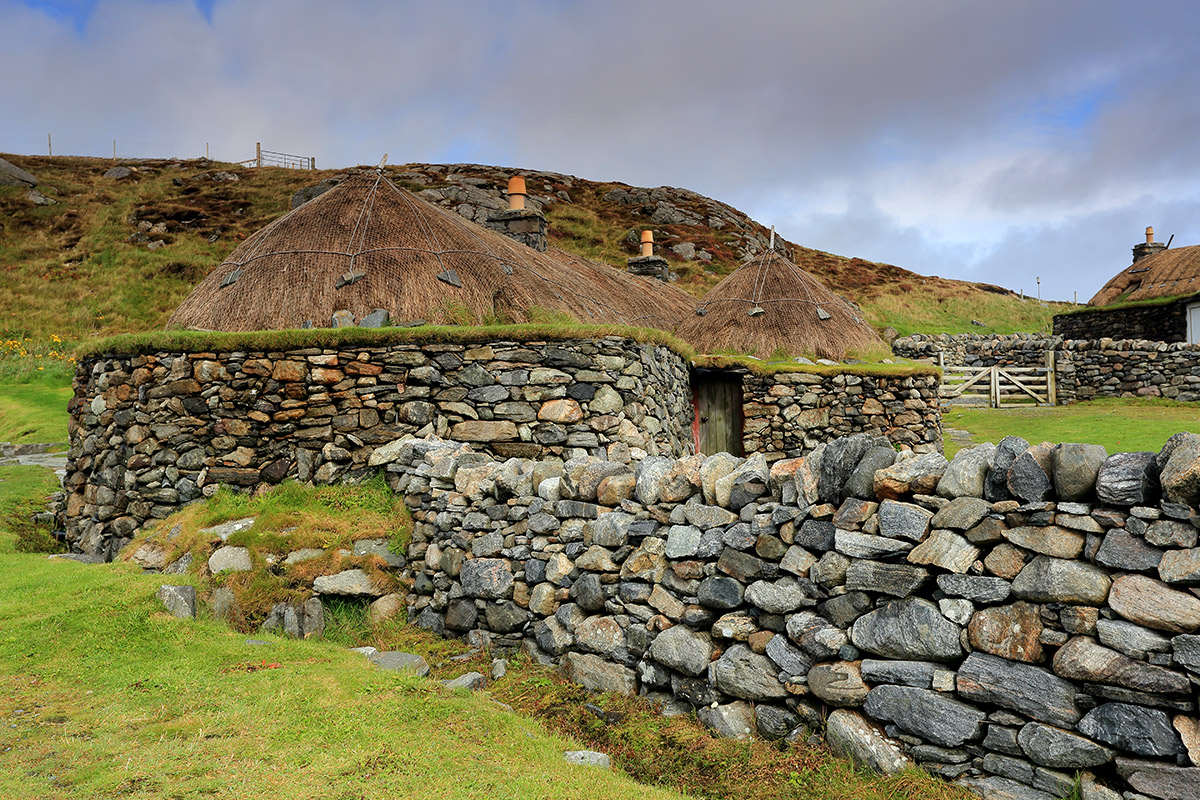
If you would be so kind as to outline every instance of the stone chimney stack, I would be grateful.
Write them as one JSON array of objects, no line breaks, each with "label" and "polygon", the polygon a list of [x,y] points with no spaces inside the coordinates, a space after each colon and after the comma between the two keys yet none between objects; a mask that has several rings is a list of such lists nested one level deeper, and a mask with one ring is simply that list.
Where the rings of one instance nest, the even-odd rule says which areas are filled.
[{"label": "stone chimney stack", "polygon": [[669,272],[668,263],[665,258],[653,254],[654,241],[652,230],[644,230],[641,234],[641,255],[627,260],[628,272],[632,274],[653,277],[666,283],[669,278]]},{"label": "stone chimney stack", "polygon": [[508,191],[509,209],[492,213],[485,226],[540,252],[545,252],[548,244],[548,228],[546,218],[541,213],[525,208],[527,193],[526,182],[523,176],[512,176],[508,183]]},{"label": "stone chimney stack", "polygon": [[1142,259],[1167,248],[1163,243],[1154,241],[1154,231],[1153,227],[1147,227],[1145,232],[1146,240],[1144,243],[1140,243],[1132,248],[1133,260],[1135,264]]}]

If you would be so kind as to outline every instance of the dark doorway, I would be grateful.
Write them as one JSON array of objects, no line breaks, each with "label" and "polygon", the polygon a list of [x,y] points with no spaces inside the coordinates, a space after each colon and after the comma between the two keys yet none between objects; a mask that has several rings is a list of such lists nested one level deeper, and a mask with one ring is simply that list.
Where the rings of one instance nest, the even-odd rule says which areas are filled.
[{"label": "dark doorway", "polygon": [[693,430],[697,452],[706,455],[722,452],[727,452],[739,457],[743,455],[743,416],[742,409],[743,397],[741,376],[727,372],[699,369],[693,373],[693,399],[695,410],[695,422]]}]

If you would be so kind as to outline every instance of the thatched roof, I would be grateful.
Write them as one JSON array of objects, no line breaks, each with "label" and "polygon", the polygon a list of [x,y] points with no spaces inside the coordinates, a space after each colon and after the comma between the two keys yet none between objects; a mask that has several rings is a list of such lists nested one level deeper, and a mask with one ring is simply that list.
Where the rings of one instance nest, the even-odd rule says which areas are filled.
[{"label": "thatched roof", "polygon": [[699,300],[677,286],[649,277],[637,275],[570,253],[555,247],[549,247],[545,253],[566,267],[564,273],[578,275],[579,292],[604,299],[632,325],[671,331],[681,322],[692,315]]},{"label": "thatched roof", "polygon": [[1104,306],[1115,302],[1138,301],[1200,292],[1200,245],[1162,250],[1140,259],[1107,282],[1088,302],[1088,306]]},{"label": "thatched roof", "polygon": [[198,285],[171,316],[167,327],[212,330],[260,330],[331,326],[334,312],[347,311],[358,321],[377,308],[387,310],[393,323],[416,322],[471,324],[526,321],[534,309],[566,313],[584,323],[643,324],[641,302],[631,300],[648,289],[634,278],[607,267],[618,279],[571,267],[568,259],[543,254],[431,204],[394,185],[375,170],[351,178],[263,228],[238,247]]},{"label": "thatched roof", "polygon": [[764,358],[782,350],[791,355],[811,355],[833,359],[844,357],[847,351],[868,348],[881,342],[857,307],[834,293],[779,252],[773,248],[753,257],[711,289],[702,299],[694,315],[678,325],[677,333],[705,353],[742,353]]}]

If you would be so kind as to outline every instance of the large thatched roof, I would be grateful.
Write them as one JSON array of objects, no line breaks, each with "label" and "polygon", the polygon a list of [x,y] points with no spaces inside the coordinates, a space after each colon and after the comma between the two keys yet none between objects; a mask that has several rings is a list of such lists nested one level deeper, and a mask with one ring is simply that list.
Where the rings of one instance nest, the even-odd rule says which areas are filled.
[{"label": "large thatched roof", "polygon": [[585,268],[564,255],[540,253],[493,231],[487,230],[398,188],[375,170],[351,178],[263,228],[238,247],[194,289],[169,319],[168,327],[213,330],[256,330],[330,326],[335,312],[346,311],[358,321],[375,309],[385,309],[394,323],[418,321],[471,324],[489,321],[525,321],[534,309],[566,313],[582,322],[664,326],[646,319],[648,309],[664,310],[673,306],[642,296],[661,287],[599,264]]},{"label": "large thatched roof", "polygon": [[775,249],[770,249],[750,259],[710,290],[704,297],[693,315],[682,322],[676,331],[704,353],[743,353],[765,358],[781,350],[792,355],[811,355],[834,359],[843,357],[847,351],[868,348],[880,342],[858,308],[834,293]]},{"label": "large thatched roof", "polygon": [[1200,292],[1200,245],[1162,250],[1140,259],[1108,281],[1087,304],[1091,306],[1104,306],[1116,302],[1134,301],[1188,294]]}]

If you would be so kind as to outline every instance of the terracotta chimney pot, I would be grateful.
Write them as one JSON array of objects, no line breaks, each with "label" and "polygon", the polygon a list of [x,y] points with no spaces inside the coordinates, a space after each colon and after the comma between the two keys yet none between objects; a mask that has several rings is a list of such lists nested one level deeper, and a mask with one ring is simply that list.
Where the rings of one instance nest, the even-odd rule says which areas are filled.
[{"label": "terracotta chimney pot", "polygon": [[512,176],[509,180],[508,184],[509,210],[524,210],[527,193],[525,179],[521,176]]},{"label": "terracotta chimney pot", "polygon": [[1146,239],[1146,243],[1149,244],[1153,243],[1154,239],[1154,230],[1152,226],[1148,226],[1145,231]]},{"label": "terracotta chimney pot", "polygon": [[641,257],[648,257],[653,255],[653,247],[654,239],[652,230],[644,230],[641,234]]}]

